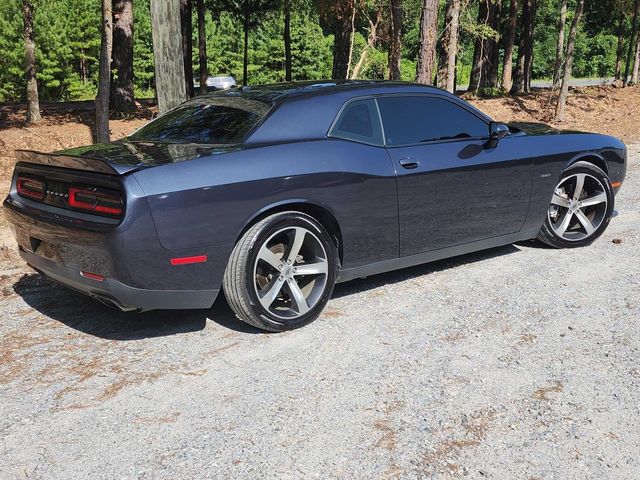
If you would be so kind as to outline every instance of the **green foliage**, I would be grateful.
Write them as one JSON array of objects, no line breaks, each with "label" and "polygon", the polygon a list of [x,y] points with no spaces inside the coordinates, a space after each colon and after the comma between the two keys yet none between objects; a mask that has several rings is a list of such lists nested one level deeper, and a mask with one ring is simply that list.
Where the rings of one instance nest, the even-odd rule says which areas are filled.
[{"label": "green foliage", "polygon": [[20,0],[1,0],[0,5],[0,54],[0,101],[12,101],[21,99],[24,94],[25,88],[25,81],[24,70],[22,67],[24,59],[24,45],[22,35],[22,23],[21,4]]},{"label": "green foliage", "polygon": [[[35,33],[39,88],[41,100],[92,99],[96,94],[100,42],[100,2],[96,0],[35,0]],[[582,77],[612,76],[615,62],[620,7],[628,12],[624,22],[626,54],[630,34],[632,0],[586,0],[584,19],[577,38],[573,74]],[[292,17],[291,21],[293,78],[297,80],[330,78],[332,69],[333,36],[327,31],[323,31],[315,0],[292,0]],[[284,77],[284,21],[281,2],[273,0],[246,0],[266,5],[270,9],[252,17],[249,44],[249,84],[283,81]],[[0,101],[24,101],[25,87],[21,0],[0,0]],[[239,81],[242,76],[243,48],[243,17],[241,9],[206,11],[208,70],[211,75],[234,75]],[[382,18],[375,45],[368,50],[358,78],[384,79],[388,76],[387,52],[389,39],[388,0],[359,0],[352,68],[366,45],[370,21],[381,8]],[[154,65],[149,6],[150,0],[134,0],[134,82],[136,97],[154,96]],[[557,23],[560,0],[539,0],[535,32],[533,78],[550,78],[553,72],[557,35]],[[462,10],[457,72],[457,81],[460,86],[468,82],[471,66],[475,39],[479,37],[499,37],[498,32],[477,24],[478,2],[473,0]],[[401,72],[403,80],[413,81],[418,50],[421,0],[404,0],[403,33]],[[193,25],[194,49],[192,53],[196,73],[198,62],[196,16],[194,7]],[[441,6],[438,33],[444,30],[444,0],[440,0]],[[567,36],[576,0],[570,0],[566,31]],[[244,0],[223,0],[227,4],[243,4]],[[222,0],[207,0],[209,6]]]},{"label": "green foliage", "polygon": [[[572,72],[574,77],[606,77],[613,76],[616,57],[617,39],[617,14],[612,14],[615,10],[618,1],[624,6],[626,0],[588,0],[585,4],[585,12],[584,19],[579,28],[575,46],[574,61]],[[533,78],[551,78],[553,73],[558,32],[557,24],[560,7],[560,0],[549,0],[539,3],[535,33],[533,74]],[[565,45],[573,17],[575,2],[569,0],[568,9],[568,15],[565,31]],[[630,30],[631,9],[628,9],[627,22]]]},{"label": "green foliage", "polygon": [[416,61],[404,58],[401,58],[401,77],[402,81],[414,82],[416,73]]},{"label": "green foliage", "polygon": [[150,0],[134,0],[134,27],[133,31],[134,45],[134,93],[137,98],[154,97],[155,79],[154,62],[151,31],[150,4]]},{"label": "green foliage", "polygon": [[600,32],[592,37],[588,37],[584,34],[577,37],[575,51],[575,57],[573,69],[573,75],[577,77],[608,77],[613,76],[616,58],[617,38],[615,35]]},{"label": "green foliage", "polygon": [[93,19],[100,19],[100,9],[96,2],[90,2],[86,0],[49,0],[45,3],[41,2],[36,7],[35,24],[38,70],[38,78],[40,89],[40,95],[43,100],[52,100],[76,98],[92,98],[96,89],[99,64],[100,36],[100,22]]},{"label": "green foliage", "polygon": [[[292,12],[291,30],[292,42],[292,74],[294,80],[305,80],[331,77],[332,37],[324,35],[316,17],[303,10]],[[259,26],[251,33],[249,43],[249,72],[248,79],[250,84],[271,83],[284,80],[284,63],[283,14],[278,11],[267,16]],[[232,75],[238,80],[242,77],[243,57],[243,47],[242,26],[241,21],[228,13],[222,12],[217,22],[208,22],[207,27],[207,38],[208,68],[210,75]]]}]

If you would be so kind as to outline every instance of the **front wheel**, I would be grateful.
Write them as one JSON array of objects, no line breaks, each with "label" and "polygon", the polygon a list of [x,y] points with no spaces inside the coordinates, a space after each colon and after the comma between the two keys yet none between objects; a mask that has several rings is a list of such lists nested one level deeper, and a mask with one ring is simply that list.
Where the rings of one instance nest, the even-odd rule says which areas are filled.
[{"label": "front wheel", "polygon": [[585,246],[591,243],[601,235],[606,229],[612,216],[614,207],[614,194],[609,177],[599,167],[587,162],[578,162],[566,170],[555,189],[545,221],[538,235],[538,239],[551,246],[558,248],[568,248]]},{"label": "front wheel", "polygon": [[325,229],[313,218],[299,212],[284,212],[269,216],[251,227],[237,243],[232,253],[224,275],[223,286],[228,303],[238,318],[258,328],[270,331],[283,331],[298,328],[310,323],[318,317],[331,296],[335,284],[338,264],[336,249]]}]

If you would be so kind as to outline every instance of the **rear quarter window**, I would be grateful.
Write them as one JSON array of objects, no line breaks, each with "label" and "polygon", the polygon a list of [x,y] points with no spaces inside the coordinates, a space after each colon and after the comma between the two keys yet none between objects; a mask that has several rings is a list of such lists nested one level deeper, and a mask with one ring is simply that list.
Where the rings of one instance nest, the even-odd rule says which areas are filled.
[{"label": "rear quarter window", "polygon": [[350,102],[342,109],[331,130],[329,136],[349,140],[375,145],[383,145],[382,132],[377,107],[373,99],[365,99]]}]

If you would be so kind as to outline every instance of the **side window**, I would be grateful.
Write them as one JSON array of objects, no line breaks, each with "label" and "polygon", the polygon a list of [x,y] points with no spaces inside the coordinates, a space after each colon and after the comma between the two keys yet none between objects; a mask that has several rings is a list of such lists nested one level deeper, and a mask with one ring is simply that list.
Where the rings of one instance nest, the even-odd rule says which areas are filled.
[{"label": "side window", "polygon": [[350,102],[343,110],[335,123],[329,135],[333,137],[341,138],[376,145],[382,145],[382,135],[377,108],[373,99],[367,99]]},{"label": "side window", "polygon": [[377,99],[383,121],[386,141],[387,145],[406,145],[434,141],[441,141],[464,138],[488,137],[488,126],[484,121],[465,109],[449,101],[435,97],[417,96],[398,96],[396,97],[382,97]]}]

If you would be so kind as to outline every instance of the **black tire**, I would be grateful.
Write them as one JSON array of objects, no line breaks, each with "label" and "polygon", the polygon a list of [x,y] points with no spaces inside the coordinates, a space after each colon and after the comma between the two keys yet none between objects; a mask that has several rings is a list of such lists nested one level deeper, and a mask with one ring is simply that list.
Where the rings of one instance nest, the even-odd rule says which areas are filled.
[{"label": "black tire", "polygon": [[[573,229],[579,234],[576,238],[569,240],[558,234],[554,226],[561,222],[553,223],[552,210],[554,207],[556,215],[565,215],[570,212],[569,207],[560,207],[554,206],[553,201],[546,216],[545,221],[538,234],[537,238],[544,243],[555,248],[575,248],[585,246],[590,244],[603,234],[608,226],[613,214],[615,197],[610,179],[603,170],[591,163],[584,161],[580,161],[570,166],[563,174],[557,188],[565,188],[560,187],[567,178],[583,174],[593,177],[600,182],[601,190],[606,195],[607,205],[601,207],[601,211],[597,213],[598,217],[598,226],[590,234],[573,219]],[[594,186],[598,184],[589,179]],[[596,216],[595,210],[590,215]],[[581,235],[585,235],[584,238],[577,238]],[[589,193],[585,190],[583,196]]]},{"label": "black tire", "polygon": [[[321,313],[331,296],[336,280],[338,261],[337,250],[329,235],[322,225],[309,215],[294,211],[287,211],[269,216],[251,226],[236,244],[231,254],[223,279],[223,289],[229,305],[239,319],[257,328],[273,332],[278,332],[300,328],[314,321]],[[314,305],[305,313],[295,318],[282,318],[263,306],[257,292],[257,277],[254,272],[259,251],[274,236],[285,229],[301,227],[311,233],[314,240],[319,241],[326,254],[326,281],[317,294]],[[276,277],[282,273],[275,272]],[[284,283],[284,287],[289,287]]]}]

